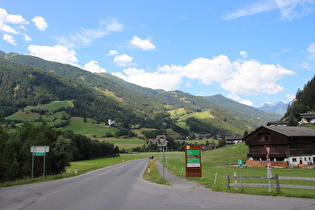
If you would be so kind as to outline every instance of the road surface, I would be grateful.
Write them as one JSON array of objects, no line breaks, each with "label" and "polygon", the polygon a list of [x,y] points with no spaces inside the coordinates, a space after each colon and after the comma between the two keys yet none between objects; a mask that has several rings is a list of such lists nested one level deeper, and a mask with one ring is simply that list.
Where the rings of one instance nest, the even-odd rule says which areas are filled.
[{"label": "road surface", "polygon": [[0,210],[7,210],[28,209],[35,210],[48,210],[52,209],[61,210],[163,210],[199,210],[203,209],[228,210],[267,209],[286,210],[290,209],[309,210],[315,210],[315,199],[305,199],[246,195],[215,192],[209,190],[199,189],[193,189],[174,186],[167,186],[155,184],[142,179],[142,176],[148,161],[147,159],[129,161],[74,177],[60,180],[4,188],[0,188]]}]

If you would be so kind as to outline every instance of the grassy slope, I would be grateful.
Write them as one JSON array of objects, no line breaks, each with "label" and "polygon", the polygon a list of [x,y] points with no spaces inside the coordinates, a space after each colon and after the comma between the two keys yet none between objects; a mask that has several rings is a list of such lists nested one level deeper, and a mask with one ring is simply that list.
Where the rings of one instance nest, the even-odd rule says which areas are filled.
[{"label": "grassy slope", "polygon": [[[201,153],[202,155],[202,168],[203,178],[190,178],[212,189],[212,190],[228,192],[227,187],[227,176],[228,174],[232,176],[235,172],[240,177],[240,169],[237,167],[229,166],[229,163],[237,163],[237,159],[247,160],[246,154],[248,153],[248,147],[243,143],[235,145]],[[185,177],[185,156],[184,152],[169,154],[169,156],[174,158],[168,158],[168,169],[178,176]],[[272,175],[278,174],[279,176],[296,177],[315,177],[314,169],[291,168],[287,169],[280,169],[272,168]],[[315,198],[315,190],[293,189],[289,189],[282,188],[279,196],[298,197]],[[271,193],[268,192],[268,188],[252,188],[249,187],[236,190],[231,188],[231,192],[265,195],[277,195],[274,188]],[[242,170],[243,177],[248,176],[266,176],[266,168],[244,167]],[[315,186],[315,182],[307,181],[280,180],[280,184],[303,185]],[[268,180],[244,180],[243,183],[263,183],[267,184]]]}]

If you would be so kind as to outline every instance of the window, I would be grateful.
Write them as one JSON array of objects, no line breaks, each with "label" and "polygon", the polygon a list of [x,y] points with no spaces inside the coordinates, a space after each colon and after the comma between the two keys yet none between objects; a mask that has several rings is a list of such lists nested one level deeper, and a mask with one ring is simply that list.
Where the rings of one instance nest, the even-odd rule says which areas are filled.
[{"label": "window", "polygon": [[268,133],[261,133],[259,134],[258,135],[259,141],[264,142],[265,141],[269,141],[270,139],[270,134]]},{"label": "window", "polygon": [[297,162],[297,159],[296,158],[292,158],[292,162]]}]

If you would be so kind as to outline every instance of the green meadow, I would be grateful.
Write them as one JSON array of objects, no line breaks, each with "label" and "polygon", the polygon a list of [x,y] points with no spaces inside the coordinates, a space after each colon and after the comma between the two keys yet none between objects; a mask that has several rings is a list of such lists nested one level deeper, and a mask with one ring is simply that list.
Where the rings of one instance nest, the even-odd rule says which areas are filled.
[{"label": "green meadow", "polygon": [[[264,195],[283,196],[290,197],[315,198],[315,190],[298,189],[282,188],[279,194],[277,194],[276,189],[272,189],[272,192],[268,192],[268,188],[252,187],[245,187],[242,189],[231,188],[231,190],[227,190],[227,175],[234,176],[234,174],[239,177],[242,169],[242,177],[250,177],[255,176],[266,177],[267,172],[266,168],[250,167],[245,167],[241,169],[237,166],[231,166],[230,163],[237,163],[238,159],[241,159],[244,163],[247,159],[246,155],[248,152],[248,147],[243,143],[235,145],[214,150],[203,152],[201,156],[202,166],[202,178],[187,178],[196,181],[215,191],[251,194]],[[185,163],[185,152],[179,152],[177,153],[169,153],[167,160],[167,168],[175,174],[181,177],[185,178],[186,174]],[[278,174],[278,176],[289,177],[311,177],[315,178],[315,169],[297,168],[272,168],[272,175]],[[280,184],[315,186],[315,181],[304,181],[284,180],[280,180]],[[243,183],[251,183],[268,184],[268,180],[243,180]],[[274,180],[271,180],[272,184],[276,184]]]}]

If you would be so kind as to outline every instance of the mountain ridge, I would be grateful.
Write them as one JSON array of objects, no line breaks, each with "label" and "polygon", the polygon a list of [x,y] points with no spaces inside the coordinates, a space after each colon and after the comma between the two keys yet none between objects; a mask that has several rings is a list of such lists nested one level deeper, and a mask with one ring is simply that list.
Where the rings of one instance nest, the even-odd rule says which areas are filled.
[{"label": "mountain ridge", "polygon": [[[20,55],[16,53],[2,54],[1,59],[42,70],[61,79],[65,80],[78,86],[86,87],[91,92],[97,96],[90,95],[83,99],[76,99],[76,103],[87,113],[92,114],[88,107],[84,107],[84,103],[95,104],[105,104],[107,100],[107,105],[113,108],[112,114],[114,120],[115,118],[115,105],[120,111],[120,118],[124,120],[123,112],[128,113],[127,116],[133,116],[133,123],[135,118],[143,122],[141,119],[158,119],[156,113],[164,112],[177,110],[183,108],[187,114],[197,112],[203,112],[207,110],[217,114],[219,120],[223,120],[239,122],[241,130],[237,130],[239,134],[243,128],[251,128],[263,125],[267,122],[278,119],[279,115],[264,112],[252,107],[247,106],[226,98],[222,95],[210,96],[206,97],[200,96],[195,96],[178,90],[172,91],[157,90],[146,88],[133,84],[127,82],[119,78],[107,73],[98,74],[89,72],[74,66],[45,60],[34,56],[26,55]],[[214,122],[197,122],[200,123],[205,123],[209,126],[213,123],[217,123],[216,128],[220,124],[218,121]],[[77,115],[81,110],[76,110]],[[229,113],[226,116],[223,112]],[[86,117],[85,113],[80,114]],[[100,112],[94,108],[94,111]]]}]

